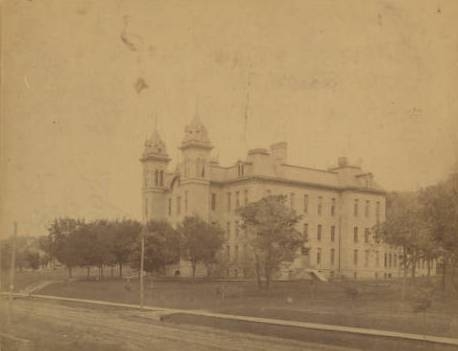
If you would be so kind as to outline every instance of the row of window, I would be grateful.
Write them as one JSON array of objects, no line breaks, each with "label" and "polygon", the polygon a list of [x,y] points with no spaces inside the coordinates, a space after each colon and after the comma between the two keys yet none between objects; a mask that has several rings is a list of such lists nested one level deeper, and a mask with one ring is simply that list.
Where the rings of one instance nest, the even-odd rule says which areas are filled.
[{"label": "row of window", "polygon": [[[303,235],[304,241],[308,241],[309,239],[309,227],[308,223],[304,223],[303,226]],[[317,241],[321,241],[322,239],[322,225],[318,223],[316,232],[317,236],[316,237]],[[330,241],[333,242],[335,241],[335,237],[336,229],[335,225],[331,225],[330,228]]]},{"label": "row of window", "polygon": [[[199,158],[195,160],[185,160],[184,163],[184,175],[185,177],[194,176],[204,178],[205,176],[206,165],[206,161],[203,159]],[[193,168],[194,165],[194,172],[192,172]]]},{"label": "row of window", "polygon": [[[177,216],[181,215],[182,211],[182,196],[180,196],[182,195],[176,196],[175,206],[176,205],[175,211],[175,215]],[[184,213],[187,214],[188,212],[188,191],[184,191]],[[173,211],[172,206],[172,198],[168,198],[168,215],[171,216]]]},{"label": "row of window", "polygon": [[[394,253],[384,253],[384,267],[387,268],[397,267],[398,263],[398,255]],[[370,267],[370,250],[364,250],[364,267]],[[359,256],[360,250],[354,248],[353,253],[353,264],[358,267],[359,264]],[[322,249],[317,247],[316,252],[316,264],[320,265],[322,261]],[[335,265],[335,249],[331,247],[330,252],[330,265]],[[380,252],[375,250],[375,265],[377,268],[380,264]]]},{"label": "row of window", "polygon": [[[239,221],[235,221],[234,224],[234,232],[236,240],[239,237],[241,229],[239,223]],[[226,233],[225,231],[226,236],[226,240],[231,240],[231,222],[228,221],[226,224]],[[246,235],[246,232],[243,233]]]},{"label": "row of window", "polygon": [[[316,210],[316,215],[321,216],[323,212],[323,197],[318,195],[317,199]],[[303,198],[303,213],[309,213],[309,195],[304,193]],[[365,200],[364,215],[366,218],[370,218],[371,208],[371,204],[370,200]],[[331,202],[330,206],[329,211],[330,216],[334,217],[336,213],[336,198],[331,198]],[[296,209],[296,193],[289,193],[289,204],[291,208]],[[356,218],[359,214],[359,199],[354,199],[353,213]],[[380,218],[380,202],[376,200],[375,207],[375,212],[377,220]],[[267,189],[266,194],[270,196],[271,191]]]},{"label": "row of window", "polygon": [[[242,247],[239,248],[239,245],[234,245],[233,248],[233,253],[232,253],[230,245],[226,245],[226,256],[228,260],[232,259],[236,261],[240,258],[241,251]],[[243,252],[246,252],[247,248],[246,244],[244,245],[243,246]]]},{"label": "row of window", "polygon": [[[370,208],[371,210],[370,200],[366,200],[365,202],[364,213],[364,217],[368,218],[369,216],[370,218]],[[353,215],[356,217],[360,216],[359,215],[359,199],[354,199],[353,210]],[[375,215],[378,221],[380,217],[380,202],[376,201]]]},{"label": "row of window", "polygon": [[[249,200],[248,197],[248,189],[244,189],[243,191],[243,195],[241,191],[235,191],[234,194],[234,208],[237,209],[241,206],[241,201],[242,201],[241,197],[243,196],[243,204],[245,206],[247,205]],[[232,208],[232,203],[233,197],[231,192],[227,192],[226,195],[227,207],[227,211],[231,212]],[[212,211],[216,210],[217,204],[217,197],[216,193],[212,193],[211,196],[211,204],[210,206]]]},{"label": "row of window", "polygon": [[147,173],[145,179],[145,187],[154,186],[163,186],[164,184],[164,171],[162,170],[155,170]]},{"label": "row of window", "polygon": [[[308,223],[304,223],[303,226],[303,236],[305,241],[309,241],[309,227]],[[323,226],[320,224],[317,225],[316,236],[316,240],[321,242],[322,238]],[[331,225],[330,228],[330,241],[333,242],[335,241],[335,237],[336,229],[335,225]],[[364,243],[369,243],[370,239],[370,233],[371,233],[369,228],[365,228],[364,233]],[[354,227],[353,240],[356,243],[360,242],[359,241],[359,229],[357,226]]]}]

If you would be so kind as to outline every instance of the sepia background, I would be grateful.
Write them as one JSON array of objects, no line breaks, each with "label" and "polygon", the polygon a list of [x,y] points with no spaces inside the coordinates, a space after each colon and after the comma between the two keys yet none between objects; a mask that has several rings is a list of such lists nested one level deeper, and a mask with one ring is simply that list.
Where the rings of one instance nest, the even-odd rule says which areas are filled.
[{"label": "sepia background", "polygon": [[141,218],[141,166],[139,161],[145,138],[154,128],[155,122],[175,162],[185,125],[196,112],[207,127],[220,162],[225,165],[245,156],[247,149],[283,140],[289,142],[289,157],[292,163],[321,168],[333,166],[338,156],[345,155],[372,172],[386,190],[412,190],[437,182],[448,174],[458,157],[458,43],[457,25],[458,1],[267,1],[110,1],[11,0],[2,2],[1,31],[1,204],[0,236],[10,235],[13,221],[18,221],[21,234],[44,234],[48,221],[58,216]]}]

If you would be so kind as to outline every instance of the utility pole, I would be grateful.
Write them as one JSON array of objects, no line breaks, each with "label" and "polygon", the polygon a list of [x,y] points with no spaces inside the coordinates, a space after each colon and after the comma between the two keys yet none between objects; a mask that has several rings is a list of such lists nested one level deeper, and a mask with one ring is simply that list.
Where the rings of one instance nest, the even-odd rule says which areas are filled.
[{"label": "utility pole", "polygon": [[10,281],[9,290],[8,311],[8,324],[10,323],[12,314],[12,304],[13,296],[12,296],[14,288],[15,271],[16,249],[17,224],[17,222],[14,222],[14,230],[12,240],[11,251],[12,249],[11,256],[11,260]]},{"label": "utility pole", "polygon": [[144,303],[144,281],[143,277],[144,265],[144,251],[145,239],[146,225],[143,225],[143,227],[141,233],[141,252],[140,273],[140,308],[143,309]]},{"label": "utility pole", "polygon": [[2,289],[2,275],[3,271],[2,266],[2,243],[0,239],[0,293]]}]

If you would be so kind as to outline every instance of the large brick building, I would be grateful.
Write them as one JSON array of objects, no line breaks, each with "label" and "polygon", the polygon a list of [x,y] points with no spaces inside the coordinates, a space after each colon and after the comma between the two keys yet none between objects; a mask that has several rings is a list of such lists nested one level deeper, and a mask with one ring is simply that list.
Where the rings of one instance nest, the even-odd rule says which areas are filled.
[{"label": "large brick building", "polygon": [[[188,215],[197,214],[209,222],[216,222],[226,231],[226,240],[223,255],[228,263],[224,273],[230,277],[240,277],[246,274],[242,262],[248,248],[242,239],[235,210],[249,202],[256,201],[269,194],[287,194],[289,205],[303,216],[299,229],[307,240],[305,245],[293,263],[286,263],[277,276],[293,278],[308,269],[319,271],[326,276],[345,276],[351,278],[385,278],[398,276],[400,272],[399,251],[382,243],[375,243],[371,233],[372,227],[385,216],[385,192],[375,181],[372,173],[363,171],[360,167],[349,164],[346,158],[339,158],[336,166],[326,170],[316,169],[289,164],[287,158],[287,142],[272,144],[269,149],[260,148],[249,150],[245,160],[236,162],[230,166],[223,166],[209,156],[213,147],[209,139],[207,131],[197,115],[185,129],[184,137],[180,147],[182,157],[175,170],[167,169],[170,160],[164,143],[156,130],[146,142],[142,158],[143,170],[143,208],[145,220],[165,219],[174,225]],[[181,274],[190,274],[183,261],[179,267]]]}]

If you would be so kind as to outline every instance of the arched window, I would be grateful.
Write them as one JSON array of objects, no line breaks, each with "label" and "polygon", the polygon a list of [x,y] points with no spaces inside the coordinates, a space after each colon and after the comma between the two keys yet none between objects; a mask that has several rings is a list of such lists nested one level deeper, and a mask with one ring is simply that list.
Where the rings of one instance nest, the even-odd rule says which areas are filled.
[{"label": "arched window", "polygon": [[162,186],[163,186],[164,175],[164,171],[162,169],[159,174],[160,174],[160,180],[159,178],[160,182],[159,181],[161,187]]},{"label": "arched window", "polygon": [[158,170],[155,170],[155,184],[154,182],[155,186],[158,186]]}]

